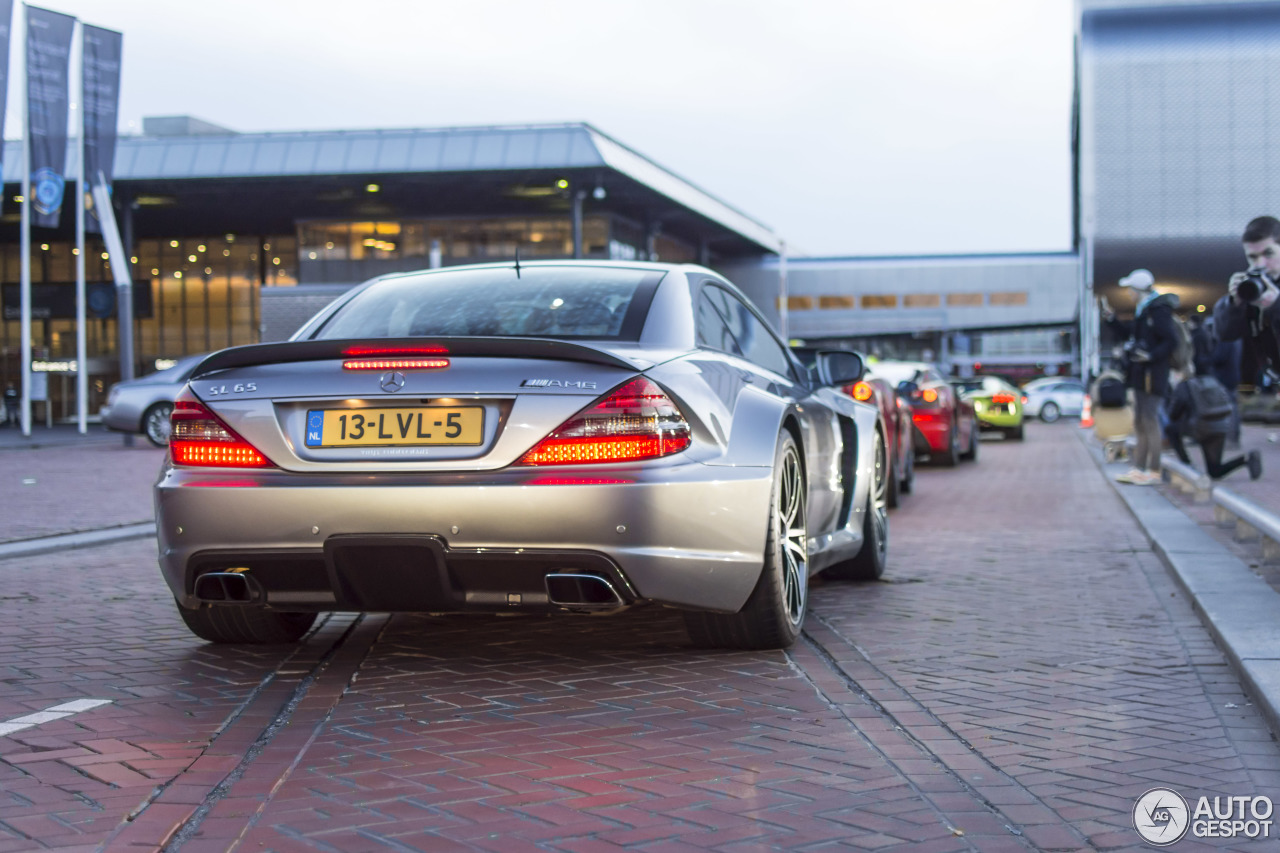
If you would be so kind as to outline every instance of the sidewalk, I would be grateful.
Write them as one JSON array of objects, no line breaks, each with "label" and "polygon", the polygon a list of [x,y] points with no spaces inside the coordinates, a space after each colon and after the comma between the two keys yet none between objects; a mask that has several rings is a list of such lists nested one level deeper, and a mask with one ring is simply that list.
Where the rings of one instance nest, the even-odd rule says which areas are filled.
[{"label": "sidewalk", "polygon": [[94,426],[87,435],[80,435],[73,425],[59,425],[50,430],[39,426],[28,439],[17,429],[0,428],[0,544],[70,533],[117,528],[153,521],[151,488],[167,451],[153,447],[144,437],[135,437],[132,447],[124,447],[122,436]]},{"label": "sidewalk", "polygon": [[[1090,434],[1080,433],[1104,476],[1126,504],[1167,569],[1192,600],[1195,611],[1223,651],[1275,733],[1280,730],[1280,619],[1280,592],[1243,561],[1240,550],[1229,546],[1160,489],[1118,484],[1114,477],[1128,468],[1128,462],[1105,464],[1100,445]],[[1256,496],[1248,496],[1273,512],[1280,504],[1280,489],[1274,481],[1280,474],[1280,445],[1268,441],[1267,428],[1247,427],[1242,443],[1245,450],[1257,448],[1259,439],[1269,446],[1264,464],[1271,467],[1271,482],[1265,477],[1251,483],[1246,475],[1228,478],[1232,487],[1253,485]]]},{"label": "sidewalk", "polygon": [[[32,423],[31,436],[24,436],[20,428],[0,423],[0,451],[6,450],[54,446],[71,446],[102,443],[110,443],[123,446],[127,434],[108,431],[101,424],[89,423],[85,434],[79,434],[77,424],[55,424],[51,427],[47,427],[42,423]],[[152,447],[144,436],[136,435],[132,437],[134,445]]]}]

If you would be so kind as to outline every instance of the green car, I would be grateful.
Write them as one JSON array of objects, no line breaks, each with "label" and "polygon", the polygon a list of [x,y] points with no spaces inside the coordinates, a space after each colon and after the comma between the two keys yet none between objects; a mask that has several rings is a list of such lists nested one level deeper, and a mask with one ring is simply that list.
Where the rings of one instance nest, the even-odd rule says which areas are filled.
[{"label": "green car", "polygon": [[1024,399],[1019,389],[999,377],[991,376],[977,376],[950,380],[959,395],[972,402],[976,419],[981,429],[987,431],[1000,431],[1007,438],[1019,440],[1024,439],[1023,412]]}]

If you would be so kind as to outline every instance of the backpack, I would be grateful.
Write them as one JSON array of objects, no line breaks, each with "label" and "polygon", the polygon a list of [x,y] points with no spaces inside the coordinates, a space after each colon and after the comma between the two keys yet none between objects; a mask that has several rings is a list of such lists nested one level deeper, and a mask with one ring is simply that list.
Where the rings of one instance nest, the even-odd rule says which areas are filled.
[{"label": "backpack", "polygon": [[1186,322],[1175,314],[1172,319],[1177,332],[1175,346],[1170,358],[1170,367],[1174,370],[1186,372],[1194,364],[1195,352],[1194,343],[1190,329]]},{"label": "backpack", "polygon": [[1127,387],[1124,381],[1117,375],[1102,375],[1097,381],[1096,388],[1097,404],[1102,408],[1112,409],[1125,407],[1127,403]]},{"label": "backpack", "polygon": [[1233,409],[1230,392],[1213,376],[1194,376],[1184,381],[1188,389],[1191,408],[1191,424],[1194,438],[1201,439],[1211,435],[1223,434],[1229,431]]}]

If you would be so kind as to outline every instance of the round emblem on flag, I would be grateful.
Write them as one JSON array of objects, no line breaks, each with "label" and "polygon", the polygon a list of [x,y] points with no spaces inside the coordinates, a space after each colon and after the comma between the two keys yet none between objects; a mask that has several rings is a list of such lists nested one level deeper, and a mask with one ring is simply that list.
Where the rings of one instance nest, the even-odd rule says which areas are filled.
[{"label": "round emblem on flag", "polygon": [[36,212],[41,215],[49,215],[59,211],[62,203],[65,182],[63,176],[48,168],[41,168],[32,176],[34,204]]}]

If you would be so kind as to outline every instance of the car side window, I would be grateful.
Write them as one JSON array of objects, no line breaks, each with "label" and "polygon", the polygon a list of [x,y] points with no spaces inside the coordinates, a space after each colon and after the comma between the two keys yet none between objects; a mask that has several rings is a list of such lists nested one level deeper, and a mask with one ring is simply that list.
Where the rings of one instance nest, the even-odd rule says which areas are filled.
[{"label": "car side window", "polygon": [[723,316],[723,308],[714,305],[712,295],[717,289],[704,286],[699,296],[696,310],[695,325],[698,345],[740,356],[744,355],[730,332]]},{"label": "car side window", "polygon": [[790,376],[791,363],[785,351],[770,332],[765,324],[738,298],[724,289],[712,286],[704,286],[702,292],[709,297],[713,305],[721,311],[730,333],[736,341],[741,355],[752,362],[782,376]]}]

